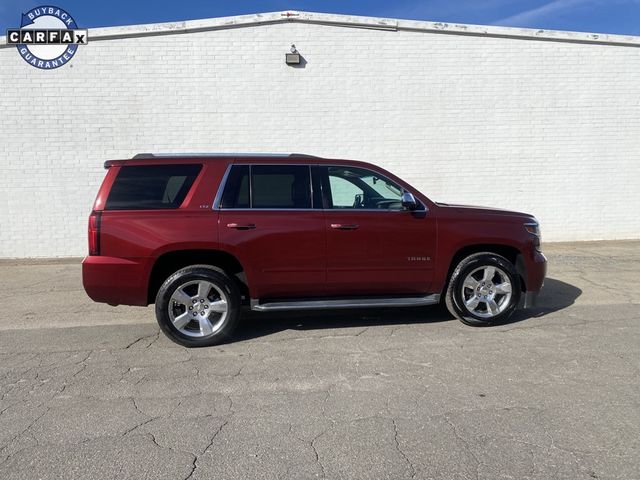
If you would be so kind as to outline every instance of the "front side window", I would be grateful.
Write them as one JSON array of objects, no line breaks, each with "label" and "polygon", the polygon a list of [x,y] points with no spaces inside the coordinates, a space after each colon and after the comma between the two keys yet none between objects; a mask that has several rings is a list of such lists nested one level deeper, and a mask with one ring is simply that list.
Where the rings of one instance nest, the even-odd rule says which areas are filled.
[{"label": "front side window", "polygon": [[331,209],[369,209],[392,210],[402,210],[402,199],[403,189],[392,181],[377,173],[366,169],[354,167],[331,166],[326,168],[326,179],[325,186],[330,192],[325,197]]},{"label": "front side window", "polygon": [[312,208],[310,173],[309,167],[301,165],[234,165],[230,171],[220,204],[221,208],[291,209],[308,209]]},{"label": "front side window", "polygon": [[163,209],[174,209],[180,206],[188,193],[201,169],[201,165],[189,165],[175,164],[171,165],[125,166],[121,167],[108,196],[105,206],[105,210]]}]

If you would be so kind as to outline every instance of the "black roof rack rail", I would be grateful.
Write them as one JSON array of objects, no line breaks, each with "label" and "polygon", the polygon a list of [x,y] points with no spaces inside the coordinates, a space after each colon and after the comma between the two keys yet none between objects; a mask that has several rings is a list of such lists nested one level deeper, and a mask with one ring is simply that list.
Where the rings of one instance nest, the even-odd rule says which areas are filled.
[{"label": "black roof rack rail", "polygon": [[199,153],[137,153],[132,159],[160,158],[170,158],[183,157],[187,158],[194,157],[219,157],[223,158],[236,157],[304,157],[317,158],[316,156],[307,154],[297,153],[287,153],[283,154],[273,153],[235,153],[213,152],[209,153],[203,152],[202,153],[198,152]]}]

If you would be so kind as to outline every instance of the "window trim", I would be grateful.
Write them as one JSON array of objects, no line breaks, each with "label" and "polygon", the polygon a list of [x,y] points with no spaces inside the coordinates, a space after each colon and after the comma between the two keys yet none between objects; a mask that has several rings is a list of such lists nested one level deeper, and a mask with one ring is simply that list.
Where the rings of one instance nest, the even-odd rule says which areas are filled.
[{"label": "window trim", "polygon": [[[321,177],[320,181],[320,185],[323,186],[323,193],[322,197],[323,201],[323,210],[333,212],[380,212],[389,213],[406,212],[409,210],[398,209],[400,210],[382,209],[368,209],[350,208],[346,207],[342,208],[327,208],[324,202],[325,197],[324,192],[323,180]],[[388,182],[396,183],[385,175],[366,167],[340,164],[323,164],[319,167],[326,167],[326,180],[329,181],[328,169],[331,167],[350,168],[355,168],[371,172],[381,177],[385,178]],[[417,197],[415,193],[399,185],[398,186],[403,190],[412,194],[418,203],[418,208],[409,212],[423,213],[427,213],[429,210],[428,206],[421,200]],[[320,170],[319,175],[324,175],[325,173]]]},{"label": "window trim", "polygon": [[[247,163],[231,163],[228,166],[222,178],[213,203],[212,210],[229,211],[317,211],[325,209],[315,206],[312,168],[315,164],[287,163],[278,164],[262,163],[255,164]],[[299,166],[308,168],[311,206],[310,208],[277,208],[273,207],[265,208],[257,208],[253,207],[253,166]],[[249,168],[249,208],[221,208],[220,205],[231,170],[234,166],[245,166],[246,164]]]},{"label": "window trim", "polygon": [[[316,169],[319,179],[321,207],[315,207],[314,182],[312,167],[330,167],[357,168],[373,172],[391,181],[385,175],[365,167],[355,167],[351,165],[337,164],[308,164],[293,163],[271,164],[261,163],[257,164],[247,163],[230,163],[227,168],[222,178],[213,202],[212,210],[225,211],[273,211],[277,212],[288,211],[312,211],[335,212],[367,212],[390,213],[399,213],[408,212],[405,210],[341,208],[337,209],[330,208],[326,208],[324,200],[324,189],[322,183],[322,172],[320,168]],[[280,166],[303,166],[308,167],[310,179],[311,208],[255,208],[251,207],[247,208],[221,208],[220,204],[231,170],[235,166],[249,165],[249,186],[250,206],[253,203],[252,192],[252,165]],[[409,212],[412,213],[418,213],[425,214],[429,212],[428,206],[416,196],[415,192],[403,188],[403,190],[413,194],[421,208]]]},{"label": "window trim", "polygon": [[222,177],[217,191],[213,201],[212,210],[219,210],[219,207],[224,190],[226,186],[227,180],[231,170],[234,164],[230,163],[227,167]]},{"label": "window trim", "polygon": [[[192,163],[169,163],[137,164],[130,165],[126,164],[119,166],[114,179],[108,191],[103,207],[104,211],[115,212],[131,212],[138,211],[143,212],[179,210],[184,208],[188,199],[190,202],[190,197],[197,187],[198,182],[205,169],[205,164],[198,162]],[[198,171],[194,176],[190,186],[185,193],[180,203],[174,206],[166,206],[145,207],[137,206],[133,207],[117,208],[109,207],[109,201],[119,177],[126,168],[137,168],[170,167],[173,166],[198,167]],[[174,176],[170,176],[165,187],[165,194],[168,183]],[[184,181],[190,176],[186,175]],[[180,189],[184,188],[184,182]]]}]

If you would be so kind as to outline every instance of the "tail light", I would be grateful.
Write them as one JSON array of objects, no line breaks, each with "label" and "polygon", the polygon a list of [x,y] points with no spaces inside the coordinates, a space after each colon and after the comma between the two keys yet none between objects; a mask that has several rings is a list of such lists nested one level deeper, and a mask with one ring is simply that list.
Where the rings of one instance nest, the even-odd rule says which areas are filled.
[{"label": "tail light", "polygon": [[89,256],[96,256],[100,255],[100,239],[101,217],[101,212],[92,212],[89,218],[88,232],[89,252]]}]

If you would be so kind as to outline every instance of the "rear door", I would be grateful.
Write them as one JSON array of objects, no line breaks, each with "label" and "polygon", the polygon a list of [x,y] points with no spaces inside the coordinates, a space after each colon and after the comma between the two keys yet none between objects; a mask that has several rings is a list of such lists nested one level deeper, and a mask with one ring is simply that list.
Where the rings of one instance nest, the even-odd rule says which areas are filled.
[{"label": "rear door", "polygon": [[311,166],[307,165],[292,165],[236,164],[231,167],[220,202],[219,239],[222,247],[237,257],[245,268],[253,298],[307,296],[322,295],[325,282],[325,247],[324,218],[320,203],[316,206],[312,197]]},{"label": "rear door", "polygon": [[380,173],[368,169],[337,165],[319,167],[325,206],[325,228],[327,239],[327,293],[334,295],[363,295],[412,294],[429,293],[433,278],[436,241],[436,226],[425,206],[421,204],[418,211],[403,211],[401,200],[403,189]]}]

